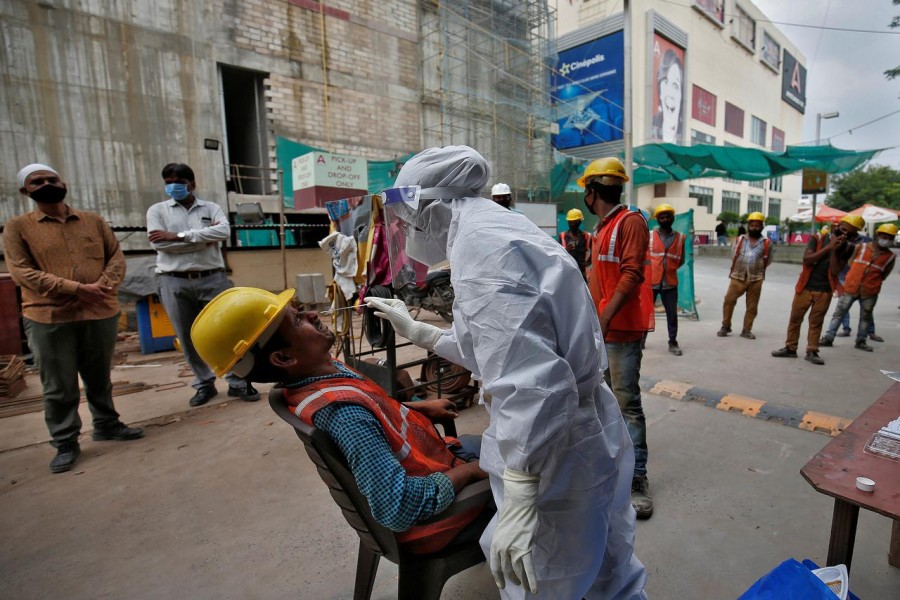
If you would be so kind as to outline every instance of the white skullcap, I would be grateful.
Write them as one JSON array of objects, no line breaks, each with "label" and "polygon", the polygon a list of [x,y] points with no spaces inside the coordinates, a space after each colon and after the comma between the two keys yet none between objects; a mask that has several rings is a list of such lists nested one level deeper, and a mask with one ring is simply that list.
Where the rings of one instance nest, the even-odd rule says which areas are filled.
[{"label": "white skullcap", "polygon": [[26,179],[29,175],[37,171],[48,171],[54,173],[59,177],[59,173],[51,167],[40,163],[35,163],[28,165],[20,170],[17,175],[18,184],[19,188],[24,188]]}]

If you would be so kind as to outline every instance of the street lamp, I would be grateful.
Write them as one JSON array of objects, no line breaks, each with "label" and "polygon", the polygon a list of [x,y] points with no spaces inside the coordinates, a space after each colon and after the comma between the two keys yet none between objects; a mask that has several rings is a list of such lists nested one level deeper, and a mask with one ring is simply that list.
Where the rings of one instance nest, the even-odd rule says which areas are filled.
[{"label": "street lamp", "polygon": [[[835,111],[834,112],[824,113],[817,113],[816,118],[816,144],[817,146],[821,144],[820,132],[822,119],[830,119],[840,117],[839,112]],[[817,228],[816,219],[816,209],[818,193],[814,193],[812,201],[811,226],[811,235],[815,236]],[[828,178],[826,173],[826,196],[827,192]]]}]

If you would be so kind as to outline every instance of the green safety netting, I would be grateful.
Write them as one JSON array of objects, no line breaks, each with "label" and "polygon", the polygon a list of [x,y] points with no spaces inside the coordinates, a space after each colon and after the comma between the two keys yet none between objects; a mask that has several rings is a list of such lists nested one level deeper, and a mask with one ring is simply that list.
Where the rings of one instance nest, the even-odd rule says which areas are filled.
[{"label": "green safety netting", "polygon": [[[703,144],[689,146],[662,143],[644,145],[634,149],[634,186],[662,183],[670,180],[681,181],[696,178],[721,177],[749,181],[757,181],[790,174],[806,169],[814,169],[836,174],[850,171],[864,164],[882,150],[854,151],[836,148],[830,145],[810,146],[789,146],[786,151],[779,153],[750,148],[728,147]],[[588,162],[565,157],[553,169],[551,176],[551,188],[555,194],[581,191],[575,183]]]},{"label": "green safety netting", "polygon": [[[291,163],[293,159],[313,151],[326,152],[322,149],[310,146],[282,137],[276,136],[276,152],[278,167],[284,174],[284,187],[283,200],[286,207],[293,207],[293,187]],[[368,193],[379,193],[385,189],[392,187],[400,166],[415,154],[409,153],[389,160],[379,161],[368,161]]]},{"label": "green safety netting", "polygon": [[[678,294],[677,307],[696,320],[699,316],[696,308],[694,278],[694,260],[693,229],[693,208],[684,213],[676,214],[673,229],[686,235],[685,248],[685,263],[677,270],[678,280]],[[658,315],[656,330],[665,331],[665,318],[663,315],[661,323]],[[651,232],[659,225],[652,218],[648,224]]]}]

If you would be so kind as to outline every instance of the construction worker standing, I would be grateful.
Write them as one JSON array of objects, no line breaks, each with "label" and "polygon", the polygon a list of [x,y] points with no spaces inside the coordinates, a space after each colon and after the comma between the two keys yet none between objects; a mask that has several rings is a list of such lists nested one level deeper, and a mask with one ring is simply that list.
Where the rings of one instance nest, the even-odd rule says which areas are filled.
[{"label": "construction worker standing", "polygon": [[507,209],[511,209],[512,203],[512,197],[511,190],[508,184],[502,183],[497,183],[492,188],[491,194],[493,201]]},{"label": "construction worker standing", "polygon": [[755,339],[752,329],[756,314],[766,269],[772,261],[771,241],[762,235],[765,218],[761,212],[753,212],[748,217],[748,235],[737,237],[734,247],[729,286],[724,299],[722,328],[716,333],[720,337],[724,337],[731,333],[731,321],[736,302],[742,295],[746,294],[746,308],[741,336],[748,339]]},{"label": "construction worker standing", "polygon": [[653,301],[655,305],[657,297],[661,297],[666,314],[668,334],[668,351],[677,356],[684,354],[678,345],[677,338],[678,323],[677,318],[678,281],[677,271],[684,263],[685,258],[684,245],[686,235],[673,230],[675,210],[671,205],[663,203],[656,208],[653,215],[660,226],[650,234],[651,286],[653,293]]},{"label": "construction worker standing", "polygon": [[581,230],[581,225],[584,219],[583,213],[578,209],[572,209],[567,212],[566,219],[569,227],[568,231],[560,233],[560,242],[577,263],[581,272],[587,282],[586,266],[588,265],[591,240],[591,235],[587,232]]},{"label": "construction worker standing", "polygon": [[850,266],[843,285],[843,293],[840,297],[828,332],[819,340],[819,346],[832,346],[834,336],[831,332],[836,330],[854,301],[859,301],[861,313],[855,346],[856,349],[872,352],[873,348],[865,342],[872,322],[872,313],[883,283],[894,267],[895,257],[891,249],[898,230],[897,225],[885,224],[877,228],[875,241],[857,245],[850,261]]},{"label": "construction worker standing", "polygon": [[632,480],[631,501],[639,519],[649,518],[654,511],[647,476],[648,449],[646,435],[646,424],[639,385],[643,337],[653,326],[653,304],[651,290],[644,283],[649,276],[648,267],[649,229],[642,213],[630,211],[621,202],[623,186],[629,179],[621,162],[615,157],[596,159],[587,166],[578,184],[585,189],[584,202],[589,211],[598,216],[600,221],[593,235],[588,286],[598,313],[609,364],[605,376],[618,401],[634,446],[635,464]]}]

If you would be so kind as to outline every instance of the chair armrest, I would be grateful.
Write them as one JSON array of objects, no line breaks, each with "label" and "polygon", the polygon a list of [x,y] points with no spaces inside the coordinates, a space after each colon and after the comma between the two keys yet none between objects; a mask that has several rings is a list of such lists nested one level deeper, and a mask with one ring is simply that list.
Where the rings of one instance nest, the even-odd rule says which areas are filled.
[{"label": "chair armrest", "polygon": [[443,436],[458,437],[456,428],[455,419],[451,417],[442,417],[437,419],[432,419],[432,423],[437,426],[440,425],[443,431]]},{"label": "chair armrest", "polygon": [[418,525],[432,523],[470,510],[489,505],[492,513],[494,509],[493,498],[489,479],[485,479],[466,486],[456,494],[454,501],[442,512],[416,523]]}]

